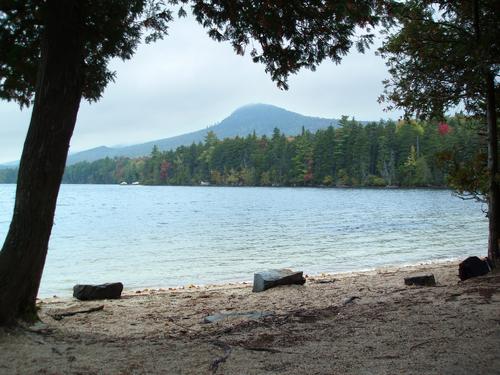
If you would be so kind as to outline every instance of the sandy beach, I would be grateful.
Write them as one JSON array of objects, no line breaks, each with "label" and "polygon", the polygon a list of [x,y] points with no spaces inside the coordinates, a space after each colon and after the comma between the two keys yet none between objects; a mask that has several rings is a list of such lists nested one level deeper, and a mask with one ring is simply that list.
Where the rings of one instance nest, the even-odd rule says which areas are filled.
[{"label": "sandy beach", "polygon": [[[51,298],[39,301],[42,322],[27,328],[0,330],[0,374],[328,374],[500,374],[500,276],[498,272],[462,282],[457,278],[458,266],[456,262],[443,263],[378,269],[374,271],[309,276],[304,286],[293,285],[271,289],[261,293],[252,293],[250,284],[238,284],[170,289],[150,289],[126,292],[120,300],[81,302],[74,299]],[[434,273],[437,283],[434,287],[404,286],[403,277],[416,273]],[[67,316],[63,314],[90,309],[94,311]],[[215,322],[207,322],[207,316],[215,316]]]}]

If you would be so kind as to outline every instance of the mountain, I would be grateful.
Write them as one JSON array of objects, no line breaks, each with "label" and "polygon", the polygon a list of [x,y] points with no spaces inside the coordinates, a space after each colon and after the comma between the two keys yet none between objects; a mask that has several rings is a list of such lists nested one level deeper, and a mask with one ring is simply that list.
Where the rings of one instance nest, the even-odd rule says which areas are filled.
[{"label": "mountain", "polygon": [[327,127],[331,125],[337,125],[337,120],[306,116],[280,108],[275,106],[263,104],[246,105],[238,109],[220,123],[206,130],[211,130],[215,132],[219,138],[233,137],[237,135],[241,136],[245,136],[255,131],[257,135],[272,135],[274,128],[278,128],[284,133],[288,135],[295,135],[300,133],[303,127],[313,132],[319,129]]},{"label": "mountain", "polygon": [[10,169],[17,168],[19,164],[19,161],[12,161],[14,162],[9,162],[2,164],[0,164],[0,170],[3,169]]},{"label": "mountain", "polygon": [[271,135],[276,127],[287,135],[293,135],[300,134],[302,127],[313,132],[319,129],[326,128],[331,125],[336,127],[339,120],[306,116],[274,106],[265,104],[252,104],[239,108],[219,123],[201,130],[177,136],[129,146],[112,148],[104,146],[98,147],[68,155],[67,166],[83,161],[93,161],[107,157],[116,157],[120,156],[137,157],[149,155],[155,144],[161,151],[174,149],[180,146],[194,143],[202,142],[209,131],[213,131],[219,139],[238,136],[246,136],[254,132],[258,135]]}]

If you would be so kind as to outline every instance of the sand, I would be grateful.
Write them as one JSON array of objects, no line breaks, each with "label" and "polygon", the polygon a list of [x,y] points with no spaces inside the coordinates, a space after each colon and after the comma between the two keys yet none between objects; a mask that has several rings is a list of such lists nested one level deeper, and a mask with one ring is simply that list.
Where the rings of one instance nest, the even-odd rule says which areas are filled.
[{"label": "sand", "polygon": [[[325,374],[500,374],[500,276],[498,272],[459,283],[456,261],[439,264],[384,268],[373,271],[334,275],[324,274],[308,278],[305,286],[286,286],[252,294],[250,284],[244,284],[131,291],[118,300],[82,302],[72,299],[48,299],[39,302],[42,323],[28,328],[0,330],[0,374]],[[438,281],[435,287],[404,286],[404,275],[432,272]],[[213,323],[204,323],[205,316],[233,312],[234,316]],[[100,310],[56,319],[58,314],[102,307]]]}]

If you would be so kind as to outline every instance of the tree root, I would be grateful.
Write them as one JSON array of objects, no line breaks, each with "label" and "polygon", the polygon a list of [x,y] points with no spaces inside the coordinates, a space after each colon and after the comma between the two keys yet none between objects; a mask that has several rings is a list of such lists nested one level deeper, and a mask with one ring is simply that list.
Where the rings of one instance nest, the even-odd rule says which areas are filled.
[{"label": "tree root", "polygon": [[232,349],[227,343],[220,341],[212,341],[211,343],[216,346],[220,348],[224,349],[224,354],[221,356],[213,360],[210,366],[210,370],[212,371],[212,374],[216,374],[220,365],[226,361],[230,355],[232,351]]}]

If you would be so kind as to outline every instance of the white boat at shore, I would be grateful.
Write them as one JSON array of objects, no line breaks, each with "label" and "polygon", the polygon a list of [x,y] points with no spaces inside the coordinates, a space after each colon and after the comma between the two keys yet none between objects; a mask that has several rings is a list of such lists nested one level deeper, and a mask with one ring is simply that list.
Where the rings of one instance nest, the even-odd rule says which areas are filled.
[{"label": "white boat at shore", "polygon": [[139,181],[135,181],[131,183],[130,184],[125,181],[123,181],[120,183],[118,184],[123,186],[128,185],[126,186],[131,185],[135,185],[133,186],[141,185]]}]

